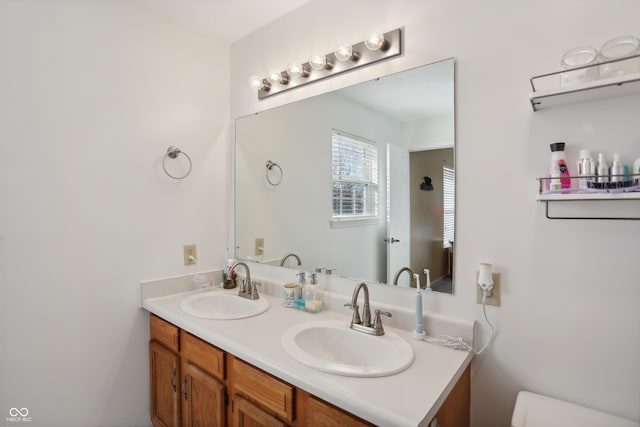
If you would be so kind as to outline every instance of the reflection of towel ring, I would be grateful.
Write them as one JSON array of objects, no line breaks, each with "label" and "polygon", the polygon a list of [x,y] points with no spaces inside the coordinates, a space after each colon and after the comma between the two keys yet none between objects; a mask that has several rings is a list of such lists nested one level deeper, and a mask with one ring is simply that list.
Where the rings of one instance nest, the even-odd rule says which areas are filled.
[{"label": "reflection of towel ring", "polygon": [[[169,146],[167,152],[164,157],[162,163],[163,168],[166,174],[170,177],[174,179],[182,179],[186,177],[191,173],[192,167],[192,162],[190,157],[186,153],[182,151],[178,148],[174,146]],[[189,163],[189,167],[187,172],[182,176],[175,176],[168,172],[165,162],[166,162],[167,158],[176,159],[180,153],[181,154],[184,155],[187,159]]]},{"label": "reflection of towel ring", "polygon": [[[265,171],[266,178],[269,184],[273,186],[277,186],[282,182],[283,172],[281,167],[276,163],[270,160],[267,160],[266,165],[266,173]],[[270,179],[269,172],[275,167],[277,167],[280,173],[279,179],[275,182]]]}]

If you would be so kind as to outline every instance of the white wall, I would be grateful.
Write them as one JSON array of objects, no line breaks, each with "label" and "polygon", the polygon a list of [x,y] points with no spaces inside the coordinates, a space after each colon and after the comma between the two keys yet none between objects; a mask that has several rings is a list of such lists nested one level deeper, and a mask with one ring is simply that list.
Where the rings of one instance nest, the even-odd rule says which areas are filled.
[{"label": "white wall", "polygon": [[[509,1],[391,0],[316,0],[231,46],[232,118],[390,73],[453,56],[456,60],[456,130],[457,214],[456,296],[433,295],[427,303],[429,309],[482,322],[481,307],[475,304],[474,274],[479,261],[491,261],[502,274],[502,308],[488,308],[488,314],[498,327],[497,337],[487,352],[473,362],[472,418],[474,426],[508,426],[517,390],[525,389],[565,399],[640,421],[640,290],[636,265],[638,222],[600,221],[551,221],[544,218],[543,206],[536,202],[536,177],[544,175],[549,156],[549,142],[567,140],[569,158],[575,158],[580,148],[620,153],[627,163],[640,156],[639,96],[627,97],[533,113],[528,101],[530,76],[557,70],[561,53],[577,45],[599,45],[616,36],[637,33],[640,3],[633,0]],[[249,75],[284,67],[293,58],[304,58],[317,50],[327,52],[342,43],[361,41],[372,28],[387,30],[405,26],[405,54],[400,58],[257,102],[247,82]],[[483,323],[479,341],[487,340],[488,329]]]},{"label": "white wall", "polygon": [[411,151],[418,151],[436,149],[451,147],[455,146],[455,137],[454,133],[455,125],[455,116],[453,114],[433,117],[423,120],[414,121],[403,124],[403,139],[406,147]]},{"label": "white wall", "polygon": [[[0,1],[0,139],[2,158],[0,177],[0,420],[3,425],[11,407],[28,408],[32,426],[148,426],[148,315],[136,306],[139,281],[190,273],[194,270],[182,265],[182,244],[196,243],[202,270],[223,266],[227,221],[226,205],[229,191],[229,118],[228,47],[214,45],[211,40],[138,7],[136,2],[60,1]],[[176,145],[192,156],[193,173],[183,181],[170,180],[163,172],[160,163],[168,145]]]}]

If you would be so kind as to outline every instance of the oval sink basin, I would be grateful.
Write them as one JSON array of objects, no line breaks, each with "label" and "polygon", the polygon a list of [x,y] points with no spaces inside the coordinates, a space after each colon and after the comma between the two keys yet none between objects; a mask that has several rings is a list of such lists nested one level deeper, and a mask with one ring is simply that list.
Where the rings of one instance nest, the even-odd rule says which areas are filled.
[{"label": "oval sink basin", "polygon": [[269,302],[266,298],[261,298],[257,300],[251,300],[240,297],[233,293],[227,293],[219,291],[210,291],[189,296],[184,299],[180,305],[181,310],[186,313],[201,318],[223,320],[240,319],[255,316],[264,312],[269,308]]},{"label": "oval sink basin", "polygon": [[348,321],[320,321],[304,323],[290,328],[282,336],[282,344],[286,352],[301,363],[321,371],[337,375],[357,377],[379,377],[392,375],[403,371],[413,364],[414,353],[410,344],[398,335],[390,331],[386,331],[384,336],[375,336],[350,329]]}]

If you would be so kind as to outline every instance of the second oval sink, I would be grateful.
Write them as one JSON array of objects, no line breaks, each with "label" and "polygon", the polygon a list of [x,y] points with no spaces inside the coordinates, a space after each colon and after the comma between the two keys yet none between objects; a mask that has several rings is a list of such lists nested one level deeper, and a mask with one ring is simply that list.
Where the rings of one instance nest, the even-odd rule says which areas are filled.
[{"label": "second oval sink", "polygon": [[193,316],[210,319],[225,320],[240,319],[254,316],[265,312],[269,307],[269,302],[266,298],[261,298],[257,300],[251,300],[240,297],[235,293],[229,293],[221,291],[211,291],[209,292],[195,294],[185,298],[180,305],[182,311]]},{"label": "second oval sink", "polygon": [[383,336],[369,335],[349,328],[348,321],[315,321],[293,326],[282,335],[282,344],[286,352],[301,363],[324,372],[345,376],[362,377],[378,377],[396,374],[408,368],[414,362],[414,354],[413,349],[408,342],[395,333],[387,330]]}]

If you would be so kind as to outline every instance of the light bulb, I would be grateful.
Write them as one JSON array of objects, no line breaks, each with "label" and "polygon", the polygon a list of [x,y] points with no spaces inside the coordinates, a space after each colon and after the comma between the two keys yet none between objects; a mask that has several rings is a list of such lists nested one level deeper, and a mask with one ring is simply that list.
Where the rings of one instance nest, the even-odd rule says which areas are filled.
[{"label": "light bulb", "polygon": [[275,83],[283,84],[283,85],[287,84],[289,80],[287,76],[282,74],[283,73],[273,70],[269,73],[269,74],[268,78],[269,82],[276,84]]},{"label": "light bulb", "polygon": [[270,71],[268,78],[269,81],[273,83],[279,83],[280,81],[281,76],[280,73],[274,70]]},{"label": "light bulb", "polygon": [[297,77],[299,76],[304,77],[308,76],[308,71],[303,65],[298,63],[295,63],[290,65],[287,69],[287,73],[292,77]]},{"label": "light bulb", "polygon": [[382,32],[378,31],[373,31],[369,36],[364,42],[367,49],[372,50],[384,49],[384,47],[387,43]]},{"label": "light bulb", "polygon": [[341,61],[356,60],[358,57],[357,52],[354,51],[352,46],[348,45],[350,46],[341,46],[336,50],[335,55],[338,60]]},{"label": "light bulb", "polygon": [[313,56],[309,62],[312,68],[316,70],[326,69],[328,70],[332,68],[333,68],[333,63],[327,59],[326,55],[325,55],[318,54]]},{"label": "light bulb", "polygon": [[249,82],[252,87],[257,90],[267,90],[270,88],[270,84],[262,78],[256,75],[250,77]]}]

